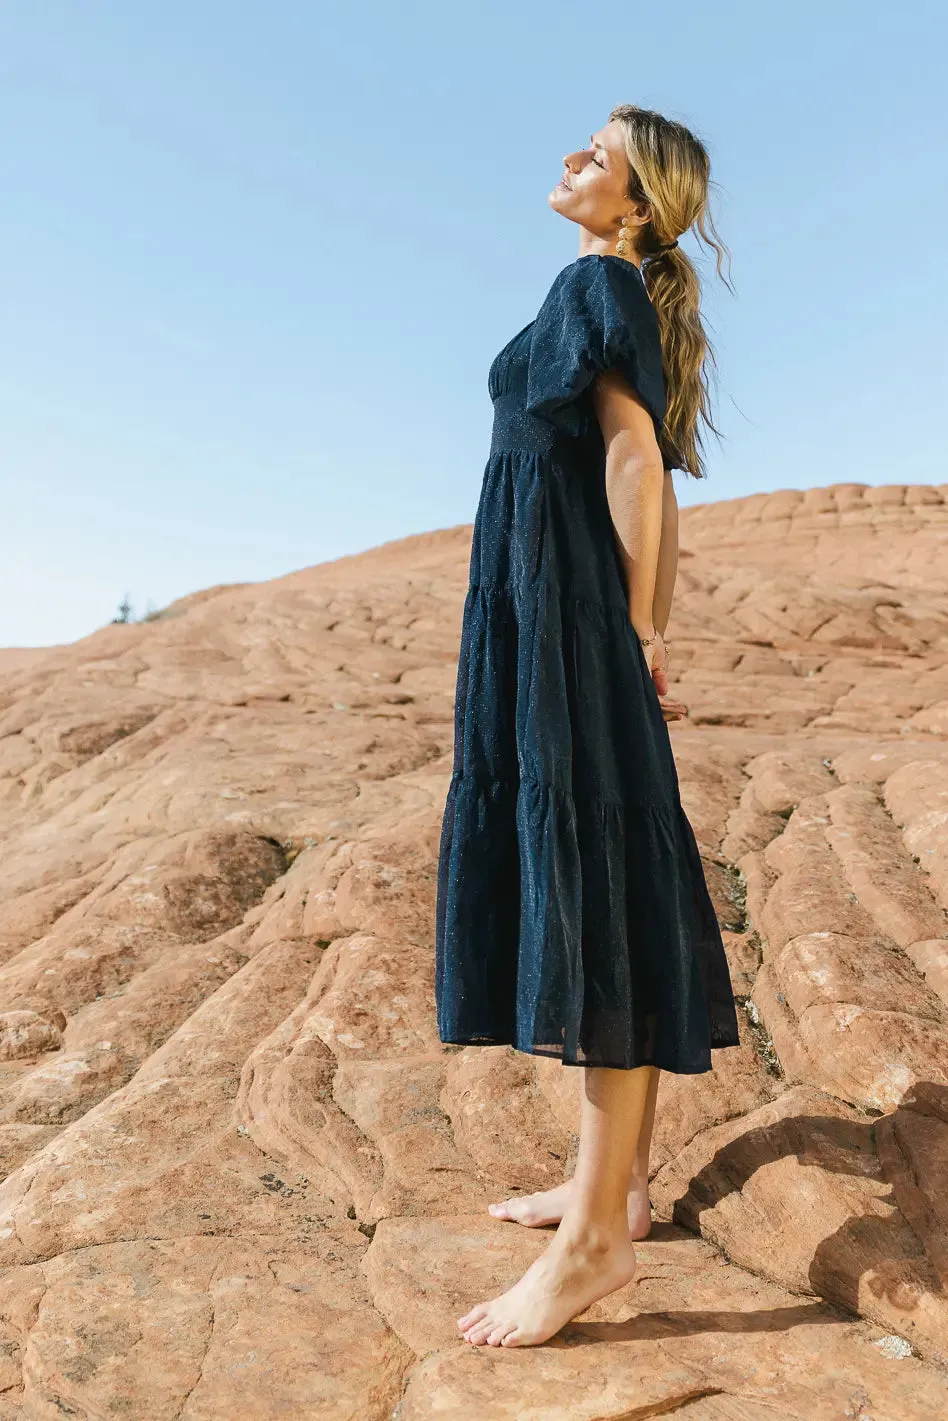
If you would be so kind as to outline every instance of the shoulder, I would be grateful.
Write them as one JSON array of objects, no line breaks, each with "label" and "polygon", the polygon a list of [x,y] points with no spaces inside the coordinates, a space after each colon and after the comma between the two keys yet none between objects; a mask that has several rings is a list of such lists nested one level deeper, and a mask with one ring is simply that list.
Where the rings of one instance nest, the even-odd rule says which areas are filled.
[{"label": "shoulder", "polygon": [[664,414],[662,350],[657,315],[651,303],[639,268],[621,258],[587,253],[557,273],[532,328],[526,409],[565,427],[571,434],[579,431],[572,407],[600,372],[615,369],[637,390],[659,424]]},{"label": "shoulder", "polygon": [[564,316],[568,311],[595,322],[608,324],[619,320],[658,331],[657,315],[648,295],[641,270],[634,264],[618,256],[588,254],[578,258],[562,269],[553,280],[544,303],[560,308]]},{"label": "shoulder", "polygon": [[633,303],[650,303],[641,270],[633,263],[623,258],[611,255],[587,254],[576,259],[561,270],[554,279],[550,289],[577,293],[608,292]]}]

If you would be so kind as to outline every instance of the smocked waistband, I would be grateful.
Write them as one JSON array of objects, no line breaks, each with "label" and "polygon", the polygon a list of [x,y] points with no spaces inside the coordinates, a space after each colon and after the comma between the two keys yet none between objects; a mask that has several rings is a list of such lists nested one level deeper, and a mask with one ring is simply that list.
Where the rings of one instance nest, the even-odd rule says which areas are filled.
[{"label": "smocked waistband", "polygon": [[575,440],[548,421],[529,414],[524,408],[522,394],[499,395],[494,401],[494,419],[492,432],[491,453],[503,451],[528,451],[550,454],[558,447],[575,447]]}]

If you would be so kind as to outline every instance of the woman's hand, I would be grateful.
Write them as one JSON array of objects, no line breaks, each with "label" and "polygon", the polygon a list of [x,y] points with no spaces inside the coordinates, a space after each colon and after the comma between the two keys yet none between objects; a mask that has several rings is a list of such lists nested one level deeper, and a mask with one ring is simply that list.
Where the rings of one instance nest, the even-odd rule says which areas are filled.
[{"label": "woman's hand", "polygon": [[[656,629],[652,628],[642,635],[650,643],[642,647],[655,687],[665,722],[680,720],[689,714],[687,706],[668,693],[668,651],[663,638]],[[644,638],[640,634],[640,642]]]},{"label": "woman's hand", "polygon": [[659,697],[667,695],[667,651],[661,633],[653,627],[642,633],[636,628],[642,649]]},{"label": "woman's hand", "polygon": [[670,696],[659,696],[659,702],[666,722],[676,721],[685,718],[688,714],[688,707],[676,699]]}]

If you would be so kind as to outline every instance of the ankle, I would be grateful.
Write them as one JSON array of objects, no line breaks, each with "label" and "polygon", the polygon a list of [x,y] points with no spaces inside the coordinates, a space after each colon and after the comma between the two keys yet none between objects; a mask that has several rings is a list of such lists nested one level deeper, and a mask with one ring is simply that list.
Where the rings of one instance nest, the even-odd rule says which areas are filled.
[{"label": "ankle", "polygon": [[592,1257],[608,1255],[615,1247],[617,1242],[628,1242],[628,1224],[625,1206],[613,1221],[600,1217],[593,1218],[564,1215],[558,1232],[568,1246]]}]

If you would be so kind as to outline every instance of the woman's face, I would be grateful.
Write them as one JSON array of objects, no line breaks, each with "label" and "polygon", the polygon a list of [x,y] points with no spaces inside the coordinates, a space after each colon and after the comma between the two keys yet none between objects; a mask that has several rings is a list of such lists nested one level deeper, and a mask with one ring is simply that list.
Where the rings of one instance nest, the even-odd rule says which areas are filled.
[{"label": "woman's face", "polygon": [[628,213],[647,222],[648,209],[646,204],[631,202],[627,195],[630,173],[621,124],[615,119],[590,136],[590,147],[564,155],[564,176],[548,196],[548,203],[555,211],[586,228],[597,236],[608,240],[615,236],[622,217]]}]

